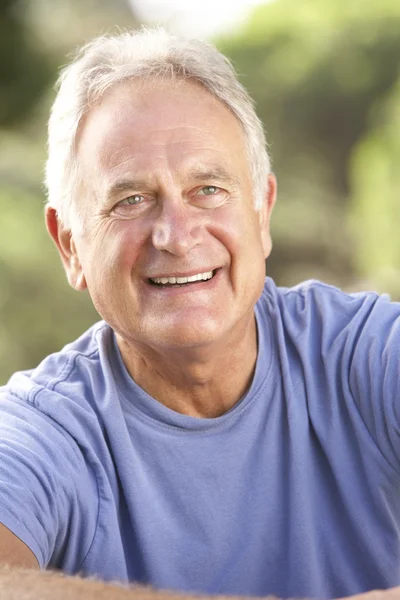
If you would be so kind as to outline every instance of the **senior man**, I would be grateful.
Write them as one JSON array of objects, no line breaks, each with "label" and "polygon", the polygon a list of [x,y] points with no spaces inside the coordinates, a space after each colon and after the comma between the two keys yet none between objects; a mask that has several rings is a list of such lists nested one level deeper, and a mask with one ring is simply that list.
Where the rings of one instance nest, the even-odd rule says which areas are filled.
[{"label": "senior man", "polygon": [[102,321],[57,353],[46,358],[35,370],[16,373],[1,391],[0,518],[0,561],[15,567],[39,567],[111,581],[136,582],[187,592],[332,598],[400,584],[400,486],[399,393],[400,306],[374,294],[347,294],[316,281],[284,290],[265,277],[265,260],[271,251],[270,220],[276,196],[276,182],[270,168],[262,127],[247,93],[238,82],[230,64],[215,48],[202,42],[174,37],[159,29],[93,40],[64,71],[49,123],[47,228],[59,251],[69,282],[77,290],[88,290]]}]

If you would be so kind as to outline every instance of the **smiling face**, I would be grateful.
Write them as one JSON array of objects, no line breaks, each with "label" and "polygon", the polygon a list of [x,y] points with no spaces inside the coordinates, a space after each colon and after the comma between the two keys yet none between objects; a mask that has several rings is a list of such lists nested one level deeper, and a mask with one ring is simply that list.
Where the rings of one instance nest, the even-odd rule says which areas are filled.
[{"label": "smiling face", "polygon": [[86,117],[79,135],[78,159],[83,182],[80,199],[84,217],[84,232],[70,236],[54,224],[54,214],[47,213],[48,227],[61,252],[70,283],[79,290],[87,287],[97,311],[128,344],[163,349],[195,346],[232,340],[254,324],[253,308],[262,290],[265,273],[264,259],[270,253],[269,220],[275,196],[274,179],[270,177],[270,191],[262,211],[257,213],[253,206],[253,192],[243,131],[239,123],[227,107],[215,99],[198,83],[165,81],[129,82],[112,89]]}]

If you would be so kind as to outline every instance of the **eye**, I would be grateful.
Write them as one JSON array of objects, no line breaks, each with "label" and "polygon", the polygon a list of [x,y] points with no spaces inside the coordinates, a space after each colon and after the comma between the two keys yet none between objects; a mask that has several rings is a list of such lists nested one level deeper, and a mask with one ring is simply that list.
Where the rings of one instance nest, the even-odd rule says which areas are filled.
[{"label": "eye", "polygon": [[214,186],[210,185],[208,186],[204,186],[198,191],[198,195],[207,195],[205,196],[213,195],[217,194],[220,190],[221,192],[221,188]]},{"label": "eye", "polygon": [[134,194],[125,199],[120,202],[119,203],[120,206],[133,205],[141,204],[140,203],[144,201],[144,196],[140,194]]},{"label": "eye", "polygon": [[115,215],[125,218],[130,218],[128,219],[139,217],[141,214],[152,206],[152,196],[148,194],[135,193],[131,195],[120,201],[113,207],[112,212]]},{"label": "eye", "polygon": [[220,187],[213,185],[204,185],[194,190],[193,189],[192,202],[201,208],[216,208],[222,205],[228,200],[229,194],[226,190]]}]

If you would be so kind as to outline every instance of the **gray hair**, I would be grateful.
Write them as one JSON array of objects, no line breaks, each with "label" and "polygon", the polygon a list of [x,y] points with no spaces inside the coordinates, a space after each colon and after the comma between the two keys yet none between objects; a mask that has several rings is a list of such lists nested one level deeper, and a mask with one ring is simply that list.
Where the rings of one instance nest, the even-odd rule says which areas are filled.
[{"label": "gray hair", "polygon": [[82,212],[75,197],[79,179],[79,170],[76,158],[76,139],[79,126],[83,118],[93,106],[100,102],[105,92],[125,81],[136,78],[156,79],[168,76],[177,79],[192,79],[198,81],[215,97],[227,106],[242,125],[246,140],[246,148],[254,190],[254,205],[257,210],[261,210],[267,188],[267,176],[270,171],[270,163],[262,124],[256,114],[253,102],[246,90],[239,82],[230,61],[213,46],[203,41],[174,36],[161,29],[143,29],[139,31],[126,32],[113,36],[107,35],[94,39],[80,50],[71,64],[63,69],[58,81],[59,91],[51,111],[48,130],[48,160],[46,166],[45,185],[47,189],[47,204],[55,209],[61,222],[68,228],[82,227]]}]

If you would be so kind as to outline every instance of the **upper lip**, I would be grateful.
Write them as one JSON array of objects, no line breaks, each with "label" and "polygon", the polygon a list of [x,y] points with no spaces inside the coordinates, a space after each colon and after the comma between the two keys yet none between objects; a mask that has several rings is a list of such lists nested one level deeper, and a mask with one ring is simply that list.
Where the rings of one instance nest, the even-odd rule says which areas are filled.
[{"label": "upper lip", "polygon": [[149,274],[148,279],[164,278],[177,277],[190,277],[194,275],[202,274],[203,273],[214,272],[217,268],[207,267],[205,268],[200,268],[196,270],[192,269],[192,270],[187,272],[177,271],[165,273],[150,275]]}]

